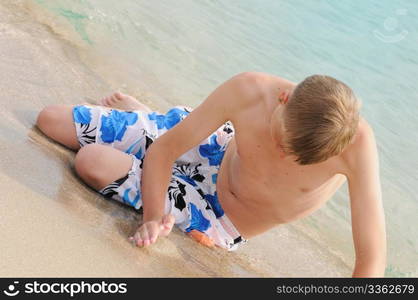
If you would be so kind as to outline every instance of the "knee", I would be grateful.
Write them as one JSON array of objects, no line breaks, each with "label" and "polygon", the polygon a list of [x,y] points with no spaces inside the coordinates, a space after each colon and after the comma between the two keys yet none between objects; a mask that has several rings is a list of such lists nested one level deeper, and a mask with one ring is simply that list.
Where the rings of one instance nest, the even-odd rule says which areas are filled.
[{"label": "knee", "polygon": [[103,165],[104,161],[103,155],[101,155],[102,150],[98,148],[102,147],[102,145],[94,144],[88,144],[81,148],[77,153],[74,161],[74,165],[76,173],[87,183],[91,186],[97,189],[101,188],[105,179],[102,170],[101,166]]},{"label": "knee", "polygon": [[50,127],[55,125],[58,120],[57,121],[58,116],[57,112],[58,108],[58,105],[50,105],[41,110],[37,117],[36,124],[39,129],[43,132],[46,133]]}]

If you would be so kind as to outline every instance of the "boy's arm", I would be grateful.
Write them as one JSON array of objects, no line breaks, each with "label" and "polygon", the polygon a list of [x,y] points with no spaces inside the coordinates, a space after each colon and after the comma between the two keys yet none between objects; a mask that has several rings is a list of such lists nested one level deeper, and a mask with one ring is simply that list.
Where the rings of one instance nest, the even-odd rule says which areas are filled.
[{"label": "boy's arm", "polygon": [[348,180],[351,207],[352,229],[356,259],[353,277],[383,277],[386,264],[386,243],[385,220],[382,202],[381,189],[379,174],[378,155],[374,135],[372,129],[365,123],[364,129],[357,137],[353,145],[350,145],[351,151],[347,160],[349,169],[347,176]]},{"label": "boy's arm", "polygon": [[[234,116],[248,105],[255,96],[255,92],[256,75],[248,72],[236,75],[216,88],[211,94],[184,119],[157,139],[148,149],[143,164],[143,169],[141,187],[144,216],[143,220],[144,224],[139,228],[135,237],[136,243],[141,246],[154,243],[159,234],[161,225],[159,226],[164,215],[165,199],[174,161],[185,152],[197,145],[229,120],[234,121]],[[171,228],[166,230],[167,234]],[[149,223],[148,226],[143,226]]]}]

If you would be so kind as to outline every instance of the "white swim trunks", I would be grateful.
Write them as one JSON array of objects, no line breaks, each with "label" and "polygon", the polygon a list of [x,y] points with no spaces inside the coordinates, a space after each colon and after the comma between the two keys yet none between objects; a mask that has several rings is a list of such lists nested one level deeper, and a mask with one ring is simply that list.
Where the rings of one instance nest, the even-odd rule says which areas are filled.
[{"label": "white swim trunks", "polygon": [[[234,133],[233,125],[228,121],[199,144],[178,158],[172,167],[172,175],[167,191],[165,213],[171,213],[175,218],[175,223],[182,231],[187,232],[197,230],[205,234],[212,239],[215,244],[230,251],[237,249],[238,245],[247,241],[239,233],[224,212],[218,200],[216,189],[217,174],[221,164],[226,148]],[[140,186],[143,159],[148,148],[154,140],[185,118],[192,110],[181,105],[170,109],[165,115],[158,112],[132,111],[124,111],[100,106],[80,105],[74,107],[73,112],[74,121],[80,146],[92,143],[97,143],[111,146],[130,155],[133,162],[130,171],[123,177],[113,182],[98,192],[108,198],[111,198],[133,207],[138,210],[142,207],[142,200]]]}]

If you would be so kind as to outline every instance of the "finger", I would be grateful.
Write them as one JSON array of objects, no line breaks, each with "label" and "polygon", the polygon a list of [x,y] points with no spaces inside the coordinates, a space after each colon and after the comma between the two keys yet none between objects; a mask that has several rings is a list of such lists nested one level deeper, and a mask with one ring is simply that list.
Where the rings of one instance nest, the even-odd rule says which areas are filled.
[{"label": "finger", "polygon": [[162,236],[167,236],[171,231],[175,222],[175,219],[173,215],[169,214],[164,216],[162,222],[160,226],[160,231],[159,235]]},{"label": "finger", "polygon": [[155,243],[158,238],[159,235],[161,231],[158,225],[156,224],[154,224],[154,225],[148,228],[148,236],[149,244],[151,244]]},{"label": "finger", "polygon": [[156,228],[152,229],[152,230],[149,234],[149,238],[150,244],[151,244],[155,243],[161,231],[160,229],[159,231],[157,226]]},{"label": "finger", "polygon": [[157,222],[156,222],[152,224],[153,225],[149,227],[148,235],[149,235],[150,244],[152,244],[156,242],[158,238],[163,232],[163,231],[161,228],[162,225],[161,222],[159,226]]},{"label": "finger", "polygon": [[117,102],[119,100],[117,96],[116,97],[116,93],[114,93],[111,97],[112,101]]},{"label": "finger", "polygon": [[138,237],[136,240],[136,244],[138,247],[142,247],[143,246],[143,242],[142,238]]},{"label": "finger", "polygon": [[157,238],[157,236],[153,236],[155,237],[151,237],[150,242],[152,244],[156,242]]},{"label": "finger", "polygon": [[136,246],[141,247],[142,247],[143,243],[143,240],[142,240],[140,232],[138,232],[140,231],[136,232],[134,238]]},{"label": "finger", "polygon": [[169,229],[174,225],[175,219],[173,215],[169,214],[168,214],[164,216],[162,222],[163,227],[164,225],[164,229]]},{"label": "finger", "polygon": [[149,235],[148,230],[144,230],[144,231],[141,237],[142,237],[143,242],[143,246],[148,246],[149,244]]}]

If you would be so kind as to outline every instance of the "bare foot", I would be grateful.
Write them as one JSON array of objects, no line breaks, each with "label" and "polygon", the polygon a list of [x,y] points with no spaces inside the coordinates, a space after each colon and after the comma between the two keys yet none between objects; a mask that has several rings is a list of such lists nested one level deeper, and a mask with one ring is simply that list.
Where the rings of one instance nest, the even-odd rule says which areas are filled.
[{"label": "bare foot", "polygon": [[108,107],[110,107],[123,110],[140,110],[149,112],[153,112],[152,111],[149,107],[144,104],[143,104],[133,97],[122,93],[120,92],[115,92],[115,93],[109,96],[104,98],[99,101],[99,104]]}]

